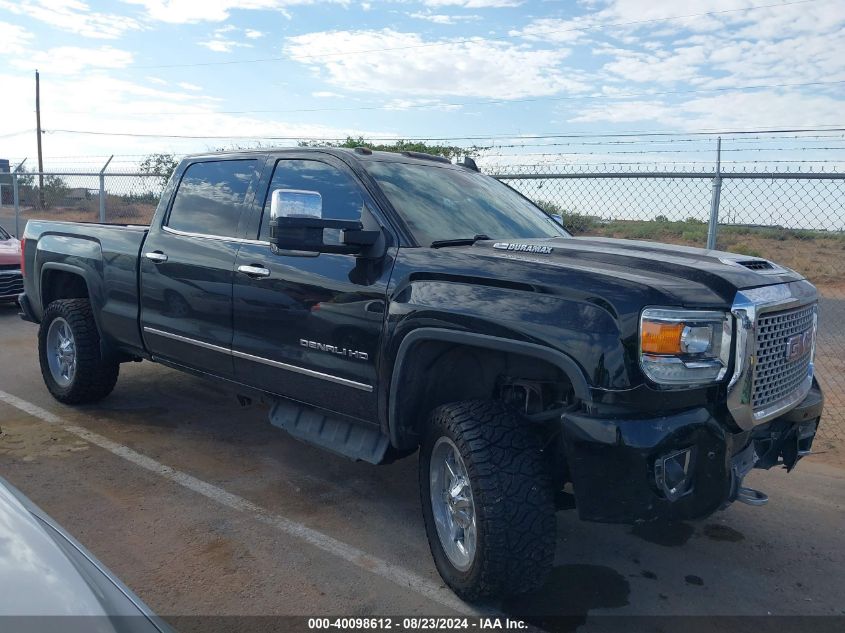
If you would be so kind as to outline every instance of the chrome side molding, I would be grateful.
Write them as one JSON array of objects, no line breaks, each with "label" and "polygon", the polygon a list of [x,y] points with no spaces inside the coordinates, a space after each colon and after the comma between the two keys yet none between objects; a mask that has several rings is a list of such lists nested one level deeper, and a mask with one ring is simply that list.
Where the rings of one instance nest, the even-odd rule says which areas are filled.
[{"label": "chrome side molding", "polygon": [[253,355],[229,348],[212,344],[155,328],[143,326],[144,332],[185,343],[246,360],[259,363],[314,378],[331,382],[363,391],[372,392],[374,386],[337,376],[282,362]]}]

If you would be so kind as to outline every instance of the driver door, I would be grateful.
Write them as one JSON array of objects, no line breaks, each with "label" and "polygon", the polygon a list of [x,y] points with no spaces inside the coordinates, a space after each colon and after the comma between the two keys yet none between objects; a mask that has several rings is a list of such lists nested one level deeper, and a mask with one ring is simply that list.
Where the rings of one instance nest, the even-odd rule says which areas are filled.
[{"label": "driver door", "polygon": [[[301,157],[274,157],[261,182],[256,200],[264,200],[264,205],[256,204],[255,240],[242,245],[237,255],[233,291],[233,350],[236,379],[240,382],[306,403],[367,420],[376,420],[376,360],[384,324],[387,287],[395,251],[389,247],[385,256],[374,260],[347,254],[280,251],[269,244],[272,191],[283,190],[320,194],[323,218],[361,221],[371,226],[376,222],[368,208],[376,206],[351,170],[336,158],[310,153]],[[326,229],[326,243],[340,238]]]}]

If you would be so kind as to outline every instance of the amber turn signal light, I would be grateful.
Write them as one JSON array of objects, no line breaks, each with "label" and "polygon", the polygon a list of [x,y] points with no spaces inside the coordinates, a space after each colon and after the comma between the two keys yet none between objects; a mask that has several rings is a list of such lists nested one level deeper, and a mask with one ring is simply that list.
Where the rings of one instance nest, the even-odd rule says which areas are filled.
[{"label": "amber turn signal light", "polygon": [[648,354],[669,354],[676,355],[681,353],[681,338],[685,325],[684,323],[667,323],[655,321],[643,321],[641,331],[641,348],[643,353]]}]

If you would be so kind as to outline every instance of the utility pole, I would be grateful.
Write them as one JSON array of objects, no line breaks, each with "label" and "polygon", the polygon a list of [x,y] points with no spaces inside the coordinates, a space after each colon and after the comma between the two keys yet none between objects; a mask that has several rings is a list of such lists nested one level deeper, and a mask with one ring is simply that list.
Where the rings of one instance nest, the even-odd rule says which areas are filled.
[{"label": "utility pole", "polygon": [[41,209],[45,206],[44,202],[44,190],[42,144],[41,118],[40,109],[40,79],[38,70],[36,69],[35,74],[36,94],[35,98],[37,131],[37,148],[38,160],[39,182],[39,201]]}]

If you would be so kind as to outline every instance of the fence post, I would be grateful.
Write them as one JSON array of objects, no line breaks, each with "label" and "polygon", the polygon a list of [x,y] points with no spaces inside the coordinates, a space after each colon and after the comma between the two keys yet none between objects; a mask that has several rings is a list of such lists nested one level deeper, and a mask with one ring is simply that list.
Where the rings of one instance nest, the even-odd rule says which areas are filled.
[{"label": "fence post", "polygon": [[18,165],[12,173],[13,200],[15,215],[15,237],[20,239],[20,204],[19,193],[18,172],[23,166],[27,159],[25,157]]},{"label": "fence post", "polygon": [[106,223],[106,208],[105,177],[104,172],[113,158],[112,154],[99,172],[99,223]]},{"label": "fence post", "polygon": [[720,161],[721,147],[721,137],[718,137],[716,151],[717,155],[716,160],[716,169],[712,184],[711,207],[707,243],[707,248],[712,250],[716,248],[719,213],[721,186],[722,183]]}]

